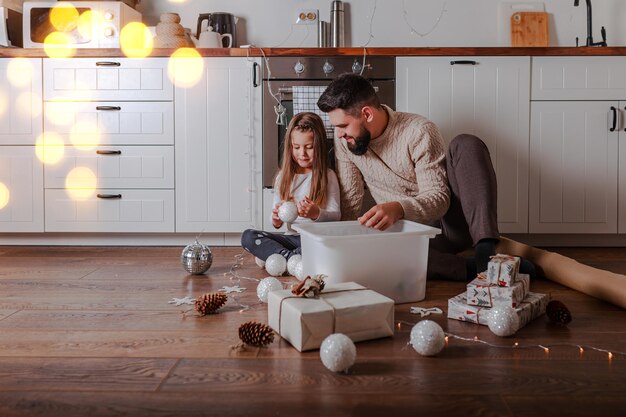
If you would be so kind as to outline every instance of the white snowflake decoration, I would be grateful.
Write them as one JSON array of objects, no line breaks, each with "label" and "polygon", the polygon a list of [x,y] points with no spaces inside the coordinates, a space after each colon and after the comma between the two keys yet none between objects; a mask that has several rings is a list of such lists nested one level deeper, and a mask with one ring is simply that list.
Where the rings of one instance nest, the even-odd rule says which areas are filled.
[{"label": "white snowflake decoration", "polygon": [[240,293],[247,289],[245,287],[241,287],[238,285],[234,285],[236,286],[224,286],[218,290],[219,292],[223,292],[227,294],[234,293]]},{"label": "white snowflake decoration", "polygon": [[173,298],[172,300],[168,301],[168,304],[174,304],[175,306],[179,306],[185,304],[193,305],[195,302],[195,298],[193,298],[189,296],[185,296],[184,298]]}]

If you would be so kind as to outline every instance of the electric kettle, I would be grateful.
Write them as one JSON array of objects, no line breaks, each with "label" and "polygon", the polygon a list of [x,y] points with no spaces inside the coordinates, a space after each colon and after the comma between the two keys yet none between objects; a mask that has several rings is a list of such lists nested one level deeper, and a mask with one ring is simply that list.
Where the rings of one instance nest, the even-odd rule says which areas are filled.
[{"label": "electric kettle", "polygon": [[[236,25],[238,18],[229,13],[223,13],[204,13],[199,15],[197,23],[197,27],[196,38],[200,38],[202,32],[201,30],[202,23],[205,19],[208,22],[207,25],[212,27],[214,31],[220,34],[230,34],[232,38],[232,47],[238,47],[236,32]],[[231,47],[226,45],[223,44],[224,47]]]}]

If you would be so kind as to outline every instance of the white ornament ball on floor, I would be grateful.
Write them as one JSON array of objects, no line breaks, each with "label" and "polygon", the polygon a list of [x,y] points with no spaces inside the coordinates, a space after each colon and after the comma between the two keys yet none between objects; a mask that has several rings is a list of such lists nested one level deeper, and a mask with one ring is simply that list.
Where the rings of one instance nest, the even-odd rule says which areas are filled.
[{"label": "white ornament ball on floor", "polygon": [[339,372],[346,371],[355,363],[356,357],[356,348],[352,340],[344,334],[338,333],[334,333],[325,338],[320,347],[320,358],[325,367],[334,372]]},{"label": "white ornament ball on floor", "polygon": [[282,283],[277,279],[273,277],[266,277],[260,281],[257,287],[257,295],[260,301],[264,303],[267,303],[268,296],[269,292],[283,289]]},{"label": "white ornament ball on floor", "polygon": [[519,318],[515,310],[511,306],[505,305],[497,305],[491,309],[488,319],[488,326],[491,331],[498,336],[504,337],[514,335],[519,328]]},{"label": "white ornament ball on floor", "polygon": [[280,206],[278,210],[278,216],[283,222],[288,223],[293,223],[297,219],[298,215],[298,211],[297,207],[295,203],[291,201],[284,201]]},{"label": "white ornament ball on floor", "polygon": [[419,354],[425,356],[433,356],[439,353],[443,348],[445,344],[445,335],[440,325],[433,321],[429,320],[423,320],[419,322],[412,328],[410,336],[410,343]]},{"label": "white ornament ball on floor", "polygon": [[292,255],[289,259],[287,263],[287,270],[289,274],[290,275],[295,276],[295,268],[297,264],[301,262],[302,258],[302,256],[298,254],[294,255]]},{"label": "white ornament ball on floor", "polygon": [[268,273],[273,276],[279,276],[283,275],[287,268],[287,261],[282,255],[278,254],[272,254],[266,259],[265,264],[265,268]]},{"label": "white ornament ball on floor", "polygon": [[256,257],[255,258],[255,262],[260,268],[264,268],[265,266],[265,261],[262,260]]},{"label": "white ornament ball on floor", "polygon": [[303,266],[303,262],[301,261],[294,266],[293,271],[293,276],[295,276],[299,281],[303,281],[306,277],[306,275],[304,272]]}]

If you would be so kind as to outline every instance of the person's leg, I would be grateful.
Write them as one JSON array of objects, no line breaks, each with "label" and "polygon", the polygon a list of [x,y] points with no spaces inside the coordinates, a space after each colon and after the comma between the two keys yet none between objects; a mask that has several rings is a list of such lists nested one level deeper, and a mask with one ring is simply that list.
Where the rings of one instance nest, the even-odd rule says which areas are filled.
[{"label": "person's leg", "polygon": [[241,240],[242,247],[247,251],[251,253],[256,257],[264,261],[272,254],[280,254],[287,259],[293,255],[300,252],[300,237],[273,233],[252,229],[248,229],[243,232]]},{"label": "person's leg", "polygon": [[[451,192],[450,207],[437,226],[442,229],[442,233],[432,240],[430,245],[433,255],[429,257],[428,276],[434,279],[450,279],[458,279],[458,274],[465,270],[467,279],[472,279],[476,273],[485,270],[490,256],[494,255],[499,236],[497,225],[497,186],[495,174],[487,147],[480,139],[472,135],[463,134],[454,138],[449,145],[446,157],[446,168]],[[476,255],[470,260],[455,254],[473,247]]]},{"label": "person's leg", "polygon": [[475,251],[476,270],[480,272],[486,269],[490,256],[495,255],[495,247],[499,240],[499,233],[497,223],[497,182],[488,149],[480,139],[473,135],[463,134],[454,138],[448,148],[446,161],[448,178],[451,190],[451,204],[450,208],[442,220],[442,228],[446,238],[451,241],[459,252],[473,246]]}]

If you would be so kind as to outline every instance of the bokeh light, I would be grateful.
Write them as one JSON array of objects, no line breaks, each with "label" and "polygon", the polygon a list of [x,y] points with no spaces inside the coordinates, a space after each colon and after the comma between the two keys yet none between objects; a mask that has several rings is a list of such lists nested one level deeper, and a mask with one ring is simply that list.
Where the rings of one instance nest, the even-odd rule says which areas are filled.
[{"label": "bokeh light", "polygon": [[91,150],[100,144],[100,133],[96,124],[96,123],[85,120],[77,121],[71,128],[70,133],[70,142],[78,149],[85,151]]},{"label": "bokeh light", "polygon": [[37,157],[45,164],[52,165],[58,163],[63,158],[64,152],[64,145],[63,140],[60,135],[52,132],[47,132],[40,135],[36,140],[35,149]]},{"label": "bokeh light", "polygon": [[4,89],[0,89],[0,116],[1,118],[6,111],[8,107],[8,98],[6,93]]},{"label": "bokeh light", "polygon": [[123,27],[120,34],[120,43],[122,51],[127,57],[134,58],[144,58],[151,54],[153,47],[153,38],[147,26],[140,22],[132,22]]},{"label": "bokeh light", "polygon": [[65,184],[66,192],[72,199],[80,201],[86,200],[93,196],[96,190],[97,184],[97,180],[96,176],[92,170],[85,167],[76,167],[69,172],[66,178]]},{"label": "bokeh light", "polygon": [[60,32],[51,32],[44,40],[44,50],[48,57],[53,58],[67,58],[72,57],[75,53],[75,49],[72,45],[70,37],[66,33]]},{"label": "bokeh light", "polygon": [[170,79],[177,87],[188,88],[192,87],[197,84],[202,76],[204,68],[204,62],[198,51],[193,48],[178,48],[171,56],[168,63],[168,75]]},{"label": "bokeh light", "polygon": [[9,202],[10,198],[10,193],[8,188],[4,183],[0,182],[0,210],[7,206]]},{"label": "bokeh light", "polygon": [[[32,117],[39,117],[42,112],[41,104],[42,102],[41,98],[38,94],[28,91],[24,91],[18,95],[15,102],[17,110],[24,115],[29,115]],[[32,105],[36,102],[35,106]]]},{"label": "bokeh light", "polygon": [[60,32],[70,32],[74,30],[78,27],[79,19],[79,11],[70,3],[63,2],[53,7],[50,13],[49,18],[50,22],[55,29]]},{"label": "bokeh light", "polygon": [[32,63],[25,58],[18,57],[16,58],[11,58],[8,64],[7,69],[7,77],[12,86],[19,87],[23,87],[31,84],[33,76],[34,69]]},{"label": "bokeh light", "polygon": [[83,38],[90,39],[93,37],[92,32],[93,28],[100,27],[100,23],[102,20],[102,15],[100,12],[92,10],[88,10],[80,14],[78,18],[77,29],[78,32]]}]

